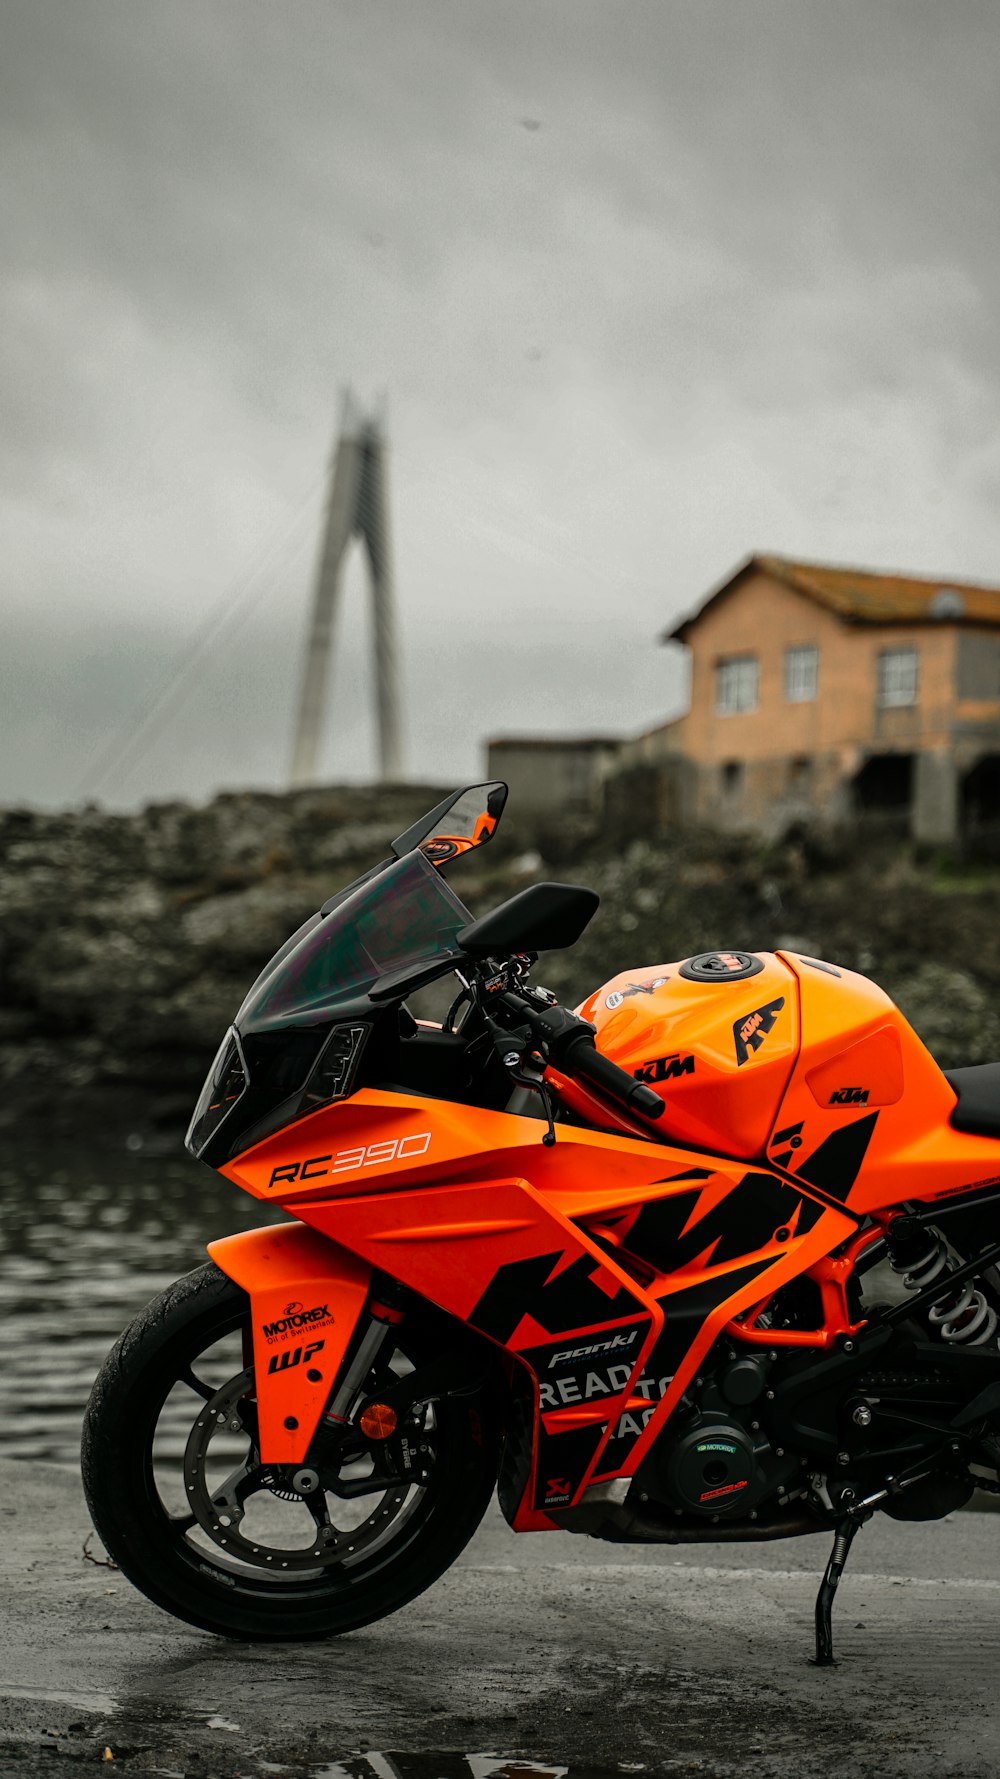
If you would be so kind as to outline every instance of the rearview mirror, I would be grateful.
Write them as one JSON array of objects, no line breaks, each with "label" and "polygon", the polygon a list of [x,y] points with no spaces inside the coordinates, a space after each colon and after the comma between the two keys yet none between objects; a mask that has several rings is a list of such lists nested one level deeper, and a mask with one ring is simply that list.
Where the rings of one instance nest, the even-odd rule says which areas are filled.
[{"label": "rearview mirror", "polygon": [[458,932],[457,942],[465,952],[476,957],[507,956],[522,952],[536,952],[567,948],[577,942],[599,906],[600,898],[593,890],[580,886],[543,882],[527,887],[487,914]]},{"label": "rearview mirror", "polygon": [[445,864],[468,850],[487,843],[494,834],[507,798],[508,788],[504,782],[497,781],[465,788],[454,793],[393,841],[391,848],[394,857],[399,858],[419,849],[435,867]]}]

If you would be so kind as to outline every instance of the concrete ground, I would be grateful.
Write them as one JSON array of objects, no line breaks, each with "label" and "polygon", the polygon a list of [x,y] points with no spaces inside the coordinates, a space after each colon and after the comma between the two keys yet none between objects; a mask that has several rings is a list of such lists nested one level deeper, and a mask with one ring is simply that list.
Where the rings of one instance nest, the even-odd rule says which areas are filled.
[{"label": "concrete ground", "polygon": [[859,1535],[835,1612],[836,1669],[810,1667],[813,1596],[829,1548],[826,1537],[755,1546],[649,1550],[604,1545],[560,1534],[514,1538],[494,1508],[460,1562],[434,1589],[383,1624],[327,1644],[241,1647],[188,1629],[151,1606],[118,1575],[81,1557],[88,1521],[78,1482],[70,1471],[9,1461],[0,1464],[0,1520],[8,1588],[0,1624],[0,1775],[54,1774],[71,1762],[148,1775],[312,1775],[320,1779],[482,1779],[501,1770],[580,1778],[634,1772],[800,1779],[851,1772],[852,1779],[1000,1776],[1000,1516],[971,1511],[925,1527],[875,1520]]}]

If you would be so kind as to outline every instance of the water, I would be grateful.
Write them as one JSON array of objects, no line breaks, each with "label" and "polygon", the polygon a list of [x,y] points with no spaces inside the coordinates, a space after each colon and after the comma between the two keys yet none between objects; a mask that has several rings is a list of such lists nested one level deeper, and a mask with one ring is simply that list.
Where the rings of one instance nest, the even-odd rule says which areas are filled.
[{"label": "water", "polygon": [[189,1161],[177,1145],[164,1154],[144,1149],[132,1154],[89,1156],[84,1152],[33,1154],[6,1155],[0,1170],[0,1456],[41,1459],[67,1465],[78,1463],[80,1422],[93,1379],[112,1343],[140,1308],[177,1276],[205,1262],[205,1244],[212,1238],[270,1221],[266,1208],[203,1166]]},{"label": "water", "polygon": [[[342,1760],[315,1766],[311,1770],[314,1779],[575,1779],[595,1779],[607,1769],[593,1768],[575,1769],[558,1763],[533,1761],[492,1753],[435,1752],[431,1751],[385,1752],[371,1750]],[[643,1772],[645,1763],[617,1763],[609,1770],[617,1774]],[[282,1770],[263,1763],[262,1772]]]}]

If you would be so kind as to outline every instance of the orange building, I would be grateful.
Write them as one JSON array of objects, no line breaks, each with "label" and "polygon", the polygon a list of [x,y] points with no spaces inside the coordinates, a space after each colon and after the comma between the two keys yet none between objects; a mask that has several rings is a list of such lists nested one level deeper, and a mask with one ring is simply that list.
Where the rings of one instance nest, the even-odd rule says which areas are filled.
[{"label": "orange building", "polygon": [[917,839],[947,842],[1000,824],[1000,588],[829,567],[755,554],[662,639],[687,648],[692,669],[689,713],[624,747],[622,764],[662,766],[673,776],[676,817],[712,826],[778,831],[798,819],[896,818]]}]

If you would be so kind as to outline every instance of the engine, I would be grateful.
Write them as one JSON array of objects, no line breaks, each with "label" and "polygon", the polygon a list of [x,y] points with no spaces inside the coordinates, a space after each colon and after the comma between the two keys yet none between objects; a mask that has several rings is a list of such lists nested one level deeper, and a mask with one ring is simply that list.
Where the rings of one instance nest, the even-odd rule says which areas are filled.
[{"label": "engine", "polygon": [[766,1389],[768,1365],[764,1358],[738,1356],[726,1359],[712,1377],[696,1381],[691,1402],[681,1405],[647,1460],[637,1481],[646,1498],[676,1514],[693,1514],[712,1520],[756,1519],[760,1510],[780,1511],[801,1488],[802,1460],[771,1444],[758,1417],[757,1406]]},{"label": "engine", "polygon": [[658,1472],[667,1501],[687,1511],[715,1517],[723,1513],[736,1517],[751,1512],[772,1487],[765,1463],[771,1452],[766,1440],[755,1440],[738,1422],[721,1420],[709,1415],[698,1415],[687,1431],[668,1445]]}]

